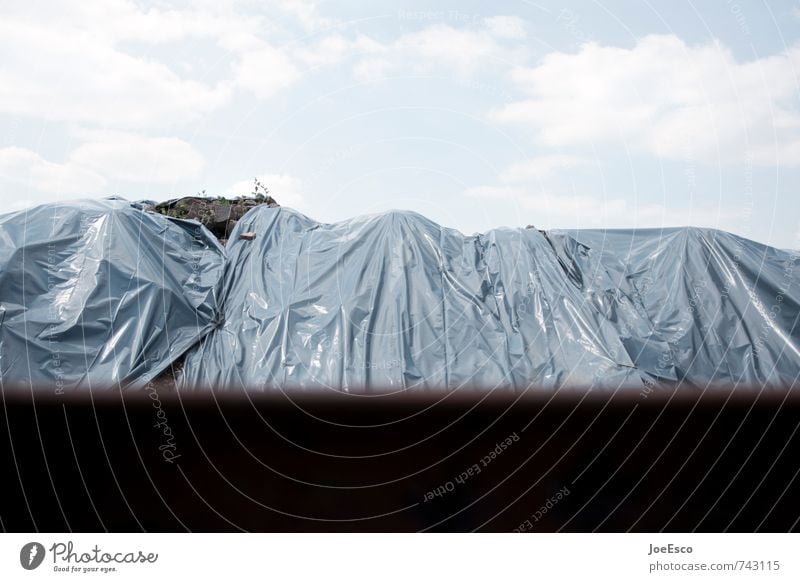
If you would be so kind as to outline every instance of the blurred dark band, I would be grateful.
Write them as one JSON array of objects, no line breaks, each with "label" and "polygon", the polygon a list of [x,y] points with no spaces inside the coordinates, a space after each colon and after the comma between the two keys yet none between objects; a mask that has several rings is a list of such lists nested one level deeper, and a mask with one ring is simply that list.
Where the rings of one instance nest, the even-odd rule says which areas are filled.
[{"label": "blurred dark band", "polygon": [[800,461],[800,399],[797,391],[740,387],[669,391],[524,393],[465,391],[453,393],[356,395],[284,393],[189,393],[103,390],[59,395],[48,389],[4,389],[0,433],[3,486],[0,515],[4,531],[574,531],[788,531],[797,529]]}]

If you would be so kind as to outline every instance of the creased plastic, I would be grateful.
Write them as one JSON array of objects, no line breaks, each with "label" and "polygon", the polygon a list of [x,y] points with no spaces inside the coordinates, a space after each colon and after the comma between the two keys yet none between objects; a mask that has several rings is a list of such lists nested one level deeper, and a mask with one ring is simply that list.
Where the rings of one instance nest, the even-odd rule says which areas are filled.
[{"label": "creased plastic", "polygon": [[0,379],[5,387],[19,386],[58,392],[77,389],[135,388],[144,386],[214,327],[218,311],[215,293],[223,269],[224,253],[216,239],[198,223],[178,220],[147,212],[121,200],[88,200],[48,205],[0,216]]},{"label": "creased plastic", "polygon": [[[324,225],[287,208],[250,210],[231,234],[220,292],[224,322],[188,353],[181,381],[181,389],[328,390],[363,393],[403,390],[550,390],[566,387],[593,388],[644,388],[667,385],[703,387],[716,383],[794,386],[800,373],[798,345],[798,256],[722,232],[692,228],[628,231],[540,231],[533,229],[499,229],[469,237],[412,213],[398,211]],[[255,240],[239,239],[243,232],[254,232]]]},{"label": "creased plastic", "polygon": [[694,228],[672,228],[667,229],[552,232],[548,233],[570,283],[607,319],[614,322],[631,358],[644,377],[679,381],[682,386],[737,385],[752,386],[795,386],[800,376],[800,253],[783,251],[718,230]]},{"label": "creased plastic", "polygon": [[4,387],[20,385],[59,390],[114,387],[141,388],[187,352],[180,389],[325,390],[365,393],[404,390],[553,390],[561,388],[626,388],[734,386],[794,387],[800,374],[800,255],[710,229],[540,231],[533,229],[500,229],[468,237],[410,212],[393,212],[325,225],[286,208],[256,207],[237,224],[224,253],[214,237],[197,222],[167,218],[121,200],[58,203],[0,216],[0,381]]}]

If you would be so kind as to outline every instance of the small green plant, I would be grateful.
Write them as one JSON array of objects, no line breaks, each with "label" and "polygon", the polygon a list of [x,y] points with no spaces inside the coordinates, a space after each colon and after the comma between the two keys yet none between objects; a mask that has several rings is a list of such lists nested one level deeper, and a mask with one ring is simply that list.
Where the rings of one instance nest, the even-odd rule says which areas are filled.
[{"label": "small green plant", "polygon": [[258,178],[254,178],[254,183],[253,190],[251,194],[252,196],[257,202],[262,203],[266,201],[270,198],[268,188],[259,181]]}]

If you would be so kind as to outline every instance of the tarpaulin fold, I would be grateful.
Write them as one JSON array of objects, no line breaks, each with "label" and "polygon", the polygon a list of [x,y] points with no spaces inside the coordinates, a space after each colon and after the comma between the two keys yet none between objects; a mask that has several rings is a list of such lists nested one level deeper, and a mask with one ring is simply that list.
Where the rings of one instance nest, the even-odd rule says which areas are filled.
[{"label": "tarpaulin fold", "polygon": [[90,200],[46,205],[0,216],[0,380],[4,385],[56,391],[89,388],[141,388],[213,328],[218,311],[215,293],[223,269],[224,251],[215,238],[198,223],[167,218],[118,200]]},{"label": "tarpaulin fold", "polygon": [[381,393],[389,391],[474,390],[639,389],[676,386],[694,390],[716,385],[794,387],[800,374],[800,254],[768,247],[718,230],[693,228],[551,231],[505,228],[467,236],[411,212],[394,211],[330,224],[319,223],[289,208],[256,207],[239,220],[224,251],[210,232],[197,222],[169,218],[119,199],[53,204],[0,216],[0,380],[3,384],[68,389],[123,387],[139,389],[185,354],[180,390],[301,390]]},{"label": "tarpaulin fold", "polygon": [[[295,389],[376,392],[401,390],[474,389],[640,388],[668,385],[703,387],[717,383],[744,385],[792,385],[800,374],[797,256],[719,231],[689,228],[618,231],[550,231],[503,228],[468,237],[411,212],[394,211],[325,225],[287,208],[256,208],[243,217],[230,237],[220,293],[224,324],[202,340],[187,356],[181,382],[182,389]],[[240,240],[243,231],[256,233],[255,240]]]}]

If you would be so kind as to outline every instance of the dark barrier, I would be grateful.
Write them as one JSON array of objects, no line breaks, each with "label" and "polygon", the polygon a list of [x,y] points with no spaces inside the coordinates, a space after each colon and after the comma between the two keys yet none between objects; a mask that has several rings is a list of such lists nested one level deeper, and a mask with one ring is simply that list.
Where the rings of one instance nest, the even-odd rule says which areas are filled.
[{"label": "dark barrier", "polygon": [[0,516],[5,531],[241,531],[724,531],[784,531],[797,529],[800,458],[798,431],[799,400],[788,392],[759,393],[738,388],[736,394],[718,388],[711,396],[646,394],[618,397],[571,393],[558,398],[328,397],[228,395],[223,401],[212,395],[190,398],[146,393],[122,398],[112,392],[49,399],[5,391],[0,433],[3,486]]}]

